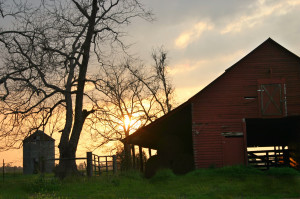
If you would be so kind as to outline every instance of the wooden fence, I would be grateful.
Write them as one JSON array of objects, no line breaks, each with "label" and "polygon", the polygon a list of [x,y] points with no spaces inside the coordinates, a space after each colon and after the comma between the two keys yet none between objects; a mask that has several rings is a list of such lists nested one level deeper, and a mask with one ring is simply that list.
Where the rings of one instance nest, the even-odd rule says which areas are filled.
[{"label": "wooden fence", "polygon": [[100,176],[103,172],[107,172],[111,171],[115,174],[117,170],[117,164],[116,157],[115,155],[111,156],[100,156],[93,154],[91,153],[93,152],[87,152],[87,175],[89,176],[98,175]]},{"label": "wooden fence", "polygon": [[249,165],[253,165],[251,166],[257,167],[263,170],[267,170],[271,167],[290,166],[290,159],[289,150],[262,150],[260,151],[248,151],[248,161]]},{"label": "wooden fence", "polygon": [[[103,172],[113,171],[114,175],[117,171],[117,164],[116,157],[115,155],[111,156],[100,156],[93,154],[91,153],[93,152],[87,152],[86,155],[86,157],[68,158],[63,159],[64,160],[86,160],[86,172],[88,177],[90,177],[94,175],[101,175],[102,171]],[[63,160],[59,158],[58,158],[54,159],[54,160]],[[49,160],[53,160],[53,159],[47,159]],[[104,170],[102,169],[105,168]]]}]

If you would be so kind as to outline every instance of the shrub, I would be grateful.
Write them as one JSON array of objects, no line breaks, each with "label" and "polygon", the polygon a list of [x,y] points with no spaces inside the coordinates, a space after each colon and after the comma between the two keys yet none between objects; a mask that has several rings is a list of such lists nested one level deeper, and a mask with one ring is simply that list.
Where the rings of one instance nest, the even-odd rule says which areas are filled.
[{"label": "shrub", "polygon": [[158,170],[154,176],[149,180],[152,182],[164,182],[171,179],[175,178],[176,176],[171,169],[162,169]]},{"label": "shrub", "polygon": [[254,174],[260,174],[264,173],[260,170],[256,168],[252,167],[250,167],[242,165],[238,165],[234,166],[227,166],[220,168],[216,169],[216,171],[218,174],[232,176],[242,176]]},{"label": "shrub", "polygon": [[277,175],[281,176],[284,175],[296,176],[300,175],[300,172],[292,168],[286,167],[280,167],[276,168],[271,168],[267,171],[266,172],[267,174],[276,176]]},{"label": "shrub", "polygon": [[127,170],[129,171],[124,171],[120,173],[120,176],[123,176],[127,178],[138,180],[143,178],[142,173],[136,170]]}]

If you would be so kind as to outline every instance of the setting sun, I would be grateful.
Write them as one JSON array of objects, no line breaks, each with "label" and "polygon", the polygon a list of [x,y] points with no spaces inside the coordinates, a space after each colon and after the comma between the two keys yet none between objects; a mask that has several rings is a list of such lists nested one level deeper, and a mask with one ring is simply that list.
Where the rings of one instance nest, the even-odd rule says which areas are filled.
[{"label": "setting sun", "polygon": [[127,115],[125,115],[123,120],[123,124],[124,124],[126,130],[127,130],[131,127],[132,123],[132,119]]},{"label": "setting sun", "polygon": [[120,126],[120,130],[123,129],[121,130],[129,131],[129,133],[132,133],[140,127],[142,122],[136,118],[138,118],[138,116],[135,117],[134,115],[130,117],[131,116],[125,115],[124,115],[122,123]]}]

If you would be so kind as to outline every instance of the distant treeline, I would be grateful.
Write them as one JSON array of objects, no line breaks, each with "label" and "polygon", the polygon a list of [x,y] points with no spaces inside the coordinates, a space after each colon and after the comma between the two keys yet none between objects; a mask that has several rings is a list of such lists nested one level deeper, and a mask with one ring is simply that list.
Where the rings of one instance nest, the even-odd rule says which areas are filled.
[{"label": "distant treeline", "polygon": [[[4,168],[4,172],[6,173],[16,173],[23,172],[23,167],[19,166],[14,166],[8,165],[6,166],[5,164]],[[2,173],[3,171],[3,167],[0,167],[0,173]]]}]

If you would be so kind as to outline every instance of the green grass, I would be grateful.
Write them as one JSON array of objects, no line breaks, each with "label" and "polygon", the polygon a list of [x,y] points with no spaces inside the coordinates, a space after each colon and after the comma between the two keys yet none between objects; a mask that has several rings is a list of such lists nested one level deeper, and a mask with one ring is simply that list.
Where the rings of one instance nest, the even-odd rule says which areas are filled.
[{"label": "green grass", "polygon": [[100,177],[87,178],[85,177],[74,177],[65,179],[60,181],[50,175],[42,176],[36,175],[22,176],[24,175],[12,176],[7,176],[3,182],[0,182],[0,199],[12,198],[17,199],[21,198],[38,199],[44,198],[49,199],[106,198],[135,199],[141,198],[154,199],[160,198],[164,199],[223,198],[295,198],[300,197],[300,173],[290,168],[275,168],[265,172],[250,168],[239,166],[241,167],[226,167],[218,169],[206,169],[196,170],[185,175],[179,176],[174,175],[170,170],[165,170],[159,171],[152,179],[145,179],[140,173],[136,172],[119,173],[118,175],[104,175]]}]

